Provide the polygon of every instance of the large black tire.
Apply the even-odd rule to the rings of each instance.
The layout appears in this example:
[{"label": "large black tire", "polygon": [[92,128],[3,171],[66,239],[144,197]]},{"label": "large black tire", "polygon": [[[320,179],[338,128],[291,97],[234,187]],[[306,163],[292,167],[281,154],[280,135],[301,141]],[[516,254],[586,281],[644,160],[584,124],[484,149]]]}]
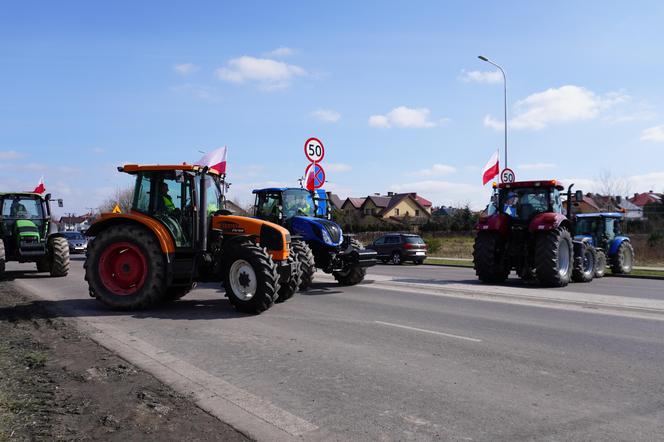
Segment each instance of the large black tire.
[{"label": "large black tire", "polygon": [[535,275],[541,285],[553,287],[562,287],[567,285],[570,281],[572,275],[573,265],[573,245],[571,236],[568,230],[563,228],[559,228],[546,232],[542,232],[537,235],[536,239],[535,262]]},{"label": "large black tire", "polygon": [[583,283],[592,281],[595,275],[597,263],[596,251],[593,246],[586,243],[574,242],[574,249],[575,253],[574,260],[574,264],[572,276],[572,280],[575,282],[581,282]]},{"label": "large black tire", "polygon": [[70,269],[70,261],[68,240],[62,237],[55,237],[50,239],[48,249],[50,269],[49,269],[51,277],[66,277]]},{"label": "large black tire", "polygon": [[300,281],[299,286],[299,290],[304,291],[310,286],[313,280],[316,269],[314,256],[312,250],[304,241],[298,240],[293,240],[291,244],[291,251],[294,255],[299,267],[299,277]]},{"label": "large black tire", "polygon": [[510,270],[505,261],[504,253],[505,251],[505,241],[499,233],[495,232],[478,232],[474,242],[473,255],[473,262],[476,274],[482,283],[502,283],[509,277]]},{"label": "large black tire", "polygon": [[601,278],[605,276],[607,263],[606,254],[601,250],[596,250],[595,278]]},{"label": "large black tire", "polygon": [[227,297],[231,303],[239,312],[259,314],[270,308],[277,297],[280,288],[279,283],[279,276],[276,265],[266,250],[248,241],[235,241],[227,245],[223,253],[223,282]]},{"label": "large black tire", "polygon": [[611,267],[612,273],[617,274],[626,274],[631,273],[633,268],[634,258],[634,251],[632,246],[629,241],[623,241],[614,255],[611,260]]},{"label": "large black tire", "polygon": [[6,257],[5,252],[4,241],[0,236],[0,279],[4,276],[6,264]]},{"label": "large black tire", "polygon": [[[151,307],[163,300],[166,292],[166,268],[165,257],[154,234],[143,227],[130,224],[120,224],[108,228],[98,233],[94,241],[89,245],[85,265],[85,278],[88,282],[91,295],[110,308],[124,310],[131,310]],[[113,262],[117,263],[118,272],[112,272]],[[128,260],[133,257],[133,262]]]},{"label": "large black tire", "polygon": [[[350,286],[358,284],[363,281],[366,274],[366,268],[355,265],[341,271],[339,272],[333,272],[334,277],[340,285],[345,286]],[[355,239],[350,240],[351,247],[356,250],[363,250],[364,248],[363,244],[359,241]]]},{"label": "large black tire", "polygon": [[299,267],[299,263],[296,258],[292,251],[289,255],[288,262],[291,266],[291,273],[289,278],[287,282],[281,284],[278,293],[277,298],[275,301],[276,303],[280,303],[285,301],[291,298],[299,289],[301,281],[301,273]]}]

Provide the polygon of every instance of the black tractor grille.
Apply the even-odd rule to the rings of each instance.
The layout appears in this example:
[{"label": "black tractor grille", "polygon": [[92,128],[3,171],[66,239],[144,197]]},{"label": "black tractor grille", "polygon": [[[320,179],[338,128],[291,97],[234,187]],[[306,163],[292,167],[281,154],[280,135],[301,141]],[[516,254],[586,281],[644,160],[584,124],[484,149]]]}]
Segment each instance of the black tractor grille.
[{"label": "black tractor grille", "polygon": [[319,220],[319,221],[325,229],[329,235],[333,242],[337,243],[341,240],[342,231],[340,227],[336,224],[332,222],[325,220]]}]

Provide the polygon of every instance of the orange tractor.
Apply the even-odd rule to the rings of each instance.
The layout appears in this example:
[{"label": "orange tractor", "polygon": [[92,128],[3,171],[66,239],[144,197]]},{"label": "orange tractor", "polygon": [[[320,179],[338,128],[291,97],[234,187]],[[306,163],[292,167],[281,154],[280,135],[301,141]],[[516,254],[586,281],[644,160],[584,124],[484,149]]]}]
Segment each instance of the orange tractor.
[{"label": "orange tractor", "polygon": [[130,165],[117,168],[121,172],[135,176],[135,186],[131,211],[127,213],[105,213],[88,229],[88,235],[95,237],[89,245],[85,267],[85,278],[88,282],[91,295],[109,307],[120,309],[146,308],[161,302],[179,299],[192,289],[198,282],[222,282],[227,296],[237,310],[250,313],[259,313],[271,307],[273,303],[283,301],[293,296],[299,284],[297,264],[290,252],[290,234],[286,229],[270,222],[233,215],[223,208],[224,176],[206,168],[194,165]]}]

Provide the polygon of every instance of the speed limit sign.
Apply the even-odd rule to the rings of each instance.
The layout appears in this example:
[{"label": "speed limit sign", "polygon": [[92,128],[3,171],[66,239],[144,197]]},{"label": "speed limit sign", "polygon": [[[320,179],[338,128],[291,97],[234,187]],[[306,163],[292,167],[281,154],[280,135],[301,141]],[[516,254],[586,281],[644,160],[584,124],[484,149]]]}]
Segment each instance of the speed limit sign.
[{"label": "speed limit sign", "polygon": [[318,139],[313,137],[308,139],[305,143],[304,147],[304,151],[307,158],[310,162],[317,163],[323,160],[325,154],[325,150],[322,142]]},{"label": "speed limit sign", "polygon": [[505,168],[501,173],[501,181],[504,183],[514,183],[516,178],[514,172],[510,169],[509,168]]}]

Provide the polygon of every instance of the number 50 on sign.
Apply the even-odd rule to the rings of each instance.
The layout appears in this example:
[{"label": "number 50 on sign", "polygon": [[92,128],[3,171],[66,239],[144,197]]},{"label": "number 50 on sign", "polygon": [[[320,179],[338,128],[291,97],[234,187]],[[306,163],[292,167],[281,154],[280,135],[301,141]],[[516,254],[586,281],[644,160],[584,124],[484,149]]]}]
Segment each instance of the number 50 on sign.
[{"label": "number 50 on sign", "polygon": [[304,147],[304,151],[306,156],[309,161],[317,163],[323,160],[325,154],[325,150],[323,144],[319,139],[315,138],[309,138],[305,143]]}]

